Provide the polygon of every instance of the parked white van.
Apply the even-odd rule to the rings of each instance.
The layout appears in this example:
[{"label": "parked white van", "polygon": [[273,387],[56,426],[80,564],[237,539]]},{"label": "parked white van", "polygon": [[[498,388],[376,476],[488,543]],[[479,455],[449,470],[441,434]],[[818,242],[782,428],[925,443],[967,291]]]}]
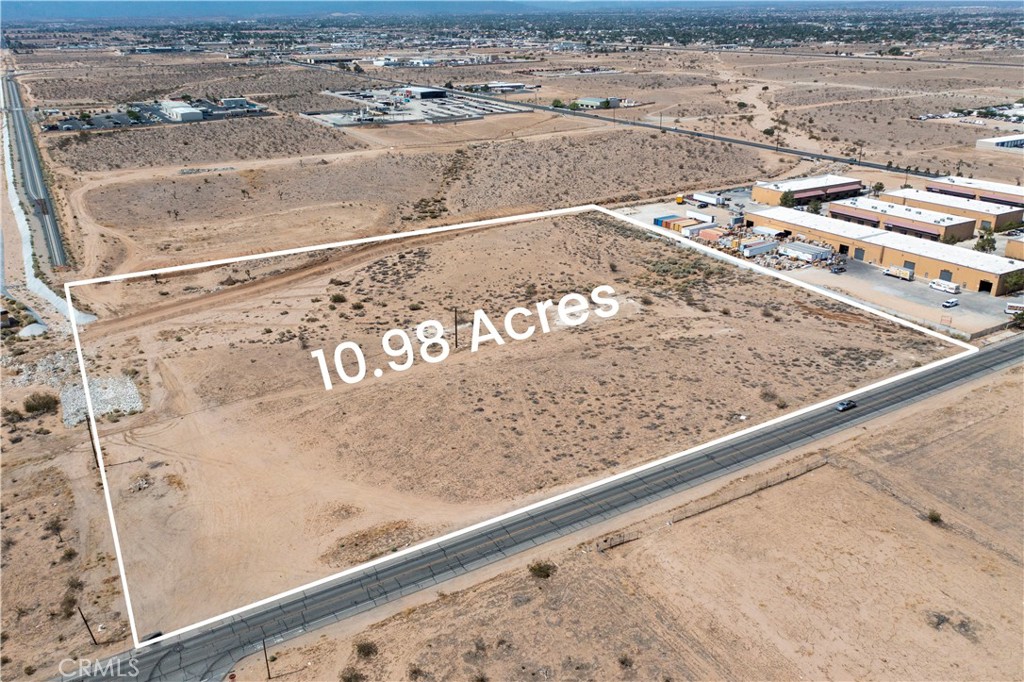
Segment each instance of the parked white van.
[{"label": "parked white van", "polygon": [[938,279],[934,279],[929,283],[930,288],[953,294],[959,294],[962,290],[960,285],[956,283]]}]

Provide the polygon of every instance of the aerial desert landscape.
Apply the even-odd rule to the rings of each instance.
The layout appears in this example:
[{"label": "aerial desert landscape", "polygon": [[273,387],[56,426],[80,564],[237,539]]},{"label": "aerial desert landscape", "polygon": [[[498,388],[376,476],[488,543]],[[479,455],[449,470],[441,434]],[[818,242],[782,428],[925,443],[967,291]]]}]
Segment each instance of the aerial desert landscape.
[{"label": "aerial desert landscape", "polygon": [[[867,194],[927,186],[936,176],[999,184],[995,203],[1024,207],[1020,148],[978,145],[978,140],[1024,134],[1024,48],[1013,8],[953,2],[947,7],[773,5],[586,9],[565,4],[417,9],[312,6],[296,15],[232,4],[216,17],[197,4],[183,15],[169,3],[118,3],[47,8],[5,0],[2,39],[5,161],[0,205],[2,306],[0,470],[0,676],[4,679],[117,679],[103,661],[138,661],[143,679],[335,680],[1024,679],[1024,485],[1020,358],[985,369],[1021,338],[1024,278],[998,296],[882,269],[837,249],[819,262],[742,254],[743,239],[804,241],[800,235],[752,232],[753,183],[820,177],[854,178]],[[612,517],[587,520],[553,541],[542,537],[417,593],[389,594],[325,627],[300,632],[276,623],[245,631],[251,609],[224,623],[194,624],[368,562],[408,561],[403,550],[655,461],[819,405],[813,442],[737,470],[725,470]],[[964,263],[994,257],[1010,271],[1024,260],[1020,221],[955,244]],[[916,369],[883,390],[909,394],[883,410],[870,395],[840,414],[839,397]],[[673,214],[725,235],[672,232],[651,221]],[[941,386],[922,396],[907,388],[949,370]],[[173,669],[168,651],[212,658]],[[587,319],[562,315],[558,303],[580,300]],[[432,233],[430,229],[494,218],[500,223]],[[752,262],[791,276],[803,287],[745,266]]]}]

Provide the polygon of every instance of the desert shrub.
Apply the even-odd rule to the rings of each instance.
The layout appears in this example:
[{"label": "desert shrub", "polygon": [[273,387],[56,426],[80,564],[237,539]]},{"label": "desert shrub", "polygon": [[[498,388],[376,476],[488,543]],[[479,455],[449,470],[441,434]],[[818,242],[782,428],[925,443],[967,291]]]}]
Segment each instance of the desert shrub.
[{"label": "desert shrub", "polygon": [[359,658],[366,659],[376,656],[379,652],[378,646],[374,642],[368,641],[362,641],[355,644],[356,651]]},{"label": "desert shrub", "polygon": [[24,416],[19,410],[7,408],[0,408],[0,417],[2,417],[3,422],[9,424],[13,424],[22,420]]},{"label": "desert shrub", "polygon": [[74,548],[68,548],[63,552],[61,560],[67,562],[72,560],[77,557],[78,553]]},{"label": "desert shrub", "polygon": [[78,603],[77,598],[71,590],[68,590],[64,595],[60,605],[63,618],[67,619],[74,615],[76,607]]},{"label": "desert shrub", "polygon": [[927,514],[927,518],[929,522],[935,525],[941,525],[943,521],[942,518],[941,513],[934,509],[930,509]]},{"label": "desert shrub", "polygon": [[331,295],[330,299],[332,303],[343,303],[347,301],[347,299],[345,295],[338,293],[336,293]]},{"label": "desert shrub", "polygon": [[633,667],[634,663],[633,659],[629,656],[625,654],[619,656],[618,661],[620,666],[624,669],[629,669]]},{"label": "desert shrub", "polygon": [[350,666],[344,669],[339,676],[340,682],[364,682],[368,679],[366,675],[355,668]]},{"label": "desert shrub", "polygon": [[763,387],[760,393],[760,398],[766,402],[774,402],[779,399],[778,395],[772,388],[768,387]]},{"label": "desert shrub", "polygon": [[59,400],[55,395],[41,392],[35,392],[28,396],[24,402],[25,411],[31,414],[55,412],[59,404]]},{"label": "desert shrub", "polygon": [[358,302],[353,303],[352,308],[355,310],[361,310],[365,308],[365,305],[361,302],[356,301]]},{"label": "desert shrub", "polygon": [[541,579],[548,579],[556,572],[557,567],[554,563],[538,561],[529,565],[528,570],[532,576]]}]

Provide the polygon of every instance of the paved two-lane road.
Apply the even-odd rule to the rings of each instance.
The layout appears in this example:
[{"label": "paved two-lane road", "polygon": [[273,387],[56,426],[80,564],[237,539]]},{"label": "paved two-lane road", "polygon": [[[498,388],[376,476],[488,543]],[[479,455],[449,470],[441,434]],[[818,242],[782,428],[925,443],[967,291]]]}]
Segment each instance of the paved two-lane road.
[{"label": "paved two-lane road", "polygon": [[55,218],[51,199],[45,180],[39,156],[32,135],[29,120],[24,110],[20,94],[15,80],[9,72],[4,78],[5,102],[11,125],[11,136],[19,163],[17,174],[21,182],[30,204],[27,212],[36,214],[42,225],[45,242],[50,262],[54,266],[67,266],[67,258],[58,224]]},{"label": "paved two-lane road", "polygon": [[484,527],[438,544],[275,602],[205,628],[116,657],[122,661],[121,670],[128,669],[128,658],[134,658],[141,672],[140,680],[210,680],[222,678],[240,658],[262,650],[262,640],[275,644],[406,595],[621,514],[738,469],[788,451],[965,382],[1024,360],[1024,339],[1018,337],[907,379],[878,388],[857,397],[859,408],[841,413],[828,406],[704,449],[684,459],[672,461]]}]

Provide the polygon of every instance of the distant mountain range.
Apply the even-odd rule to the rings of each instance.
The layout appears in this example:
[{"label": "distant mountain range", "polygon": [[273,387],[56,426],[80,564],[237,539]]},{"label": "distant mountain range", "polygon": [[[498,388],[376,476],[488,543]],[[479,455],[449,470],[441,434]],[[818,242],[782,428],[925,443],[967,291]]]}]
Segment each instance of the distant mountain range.
[{"label": "distant mountain range", "polygon": [[[132,0],[87,0],[75,1],[3,0],[0,9],[0,18],[5,22],[46,21],[100,21],[119,20],[125,23],[147,22],[157,20],[237,21],[242,20],[339,15],[386,16],[501,14],[531,14],[553,12],[620,11],[626,6],[634,10],[647,9],[733,7],[739,5],[790,4],[801,0],[485,0],[383,0],[379,1],[289,0],[264,0],[244,1],[222,0]],[[1006,5],[1002,0],[947,0],[946,4]],[[900,5],[926,3],[934,0],[901,0]],[[817,0],[802,0],[801,4],[830,4]],[[878,0],[859,0],[864,4],[878,4]]]}]

